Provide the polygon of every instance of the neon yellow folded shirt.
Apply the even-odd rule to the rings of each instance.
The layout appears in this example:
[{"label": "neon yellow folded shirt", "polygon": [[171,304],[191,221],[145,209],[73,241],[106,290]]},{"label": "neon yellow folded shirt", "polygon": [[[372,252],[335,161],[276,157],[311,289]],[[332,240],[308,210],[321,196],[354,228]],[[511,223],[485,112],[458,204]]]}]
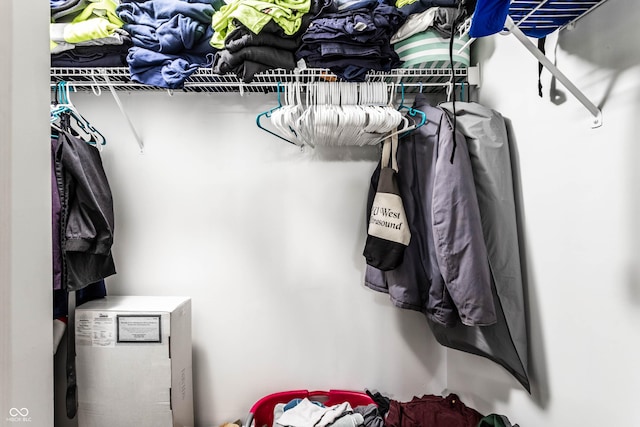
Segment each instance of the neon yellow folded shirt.
[{"label": "neon yellow folded shirt", "polygon": [[220,49],[224,48],[224,41],[228,33],[236,27],[233,23],[234,19],[240,22],[257,35],[272,18],[282,29],[286,35],[293,35],[299,30],[302,22],[302,16],[310,10],[310,0],[238,0],[224,6],[212,16],[212,26],[215,32],[210,42],[211,46]]},{"label": "neon yellow folded shirt", "polygon": [[396,0],[395,5],[398,8],[411,4],[417,1],[418,0]]},{"label": "neon yellow folded shirt", "polygon": [[90,40],[108,37],[113,34],[120,27],[104,18],[93,18],[88,20],[69,24],[64,27],[64,40],[69,43],[77,43]]},{"label": "neon yellow folded shirt", "polygon": [[[125,23],[116,15],[116,8],[119,4],[117,0],[100,0],[90,2],[70,23],[64,24],[51,24],[50,50],[54,51],[58,45],[58,42],[76,43],[105,38],[113,35],[117,29],[122,28]],[[54,30],[54,26],[58,26]]]}]

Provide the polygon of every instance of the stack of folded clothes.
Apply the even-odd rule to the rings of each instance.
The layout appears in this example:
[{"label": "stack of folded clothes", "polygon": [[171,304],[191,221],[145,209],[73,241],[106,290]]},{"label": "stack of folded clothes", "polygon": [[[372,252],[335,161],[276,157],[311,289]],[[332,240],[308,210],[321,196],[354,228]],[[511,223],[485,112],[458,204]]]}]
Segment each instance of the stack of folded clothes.
[{"label": "stack of folded clothes", "polygon": [[382,71],[387,72],[401,64],[398,56],[390,45],[390,39],[407,18],[394,6],[374,0],[334,0],[331,10],[326,11],[312,21],[302,39],[303,43],[296,56],[305,60],[309,67],[328,68],[339,77],[348,81],[364,81],[369,70]]},{"label": "stack of folded clothes", "polygon": [[311,19],[329,4],[330,0],[236,0],[221,8],[212,18],[212,24],[215,32],[211,40],[211,45],[220,49],[216,54],[213,65],[213,71],[218,74],[234,73],[241,80],[248,83],[253,80],[255,75],[276,68],[292,70],[296,67],[295,53],[301,43],[300,37],[306,30]]},{"label": "stack of folded clothes", "polygon": [[126,65],[126,57],[128,50],[132,45],[131,39],[126,31],[122,29],[123,23],[116,13],[117,0],[50,0],[51,13],[50,36],[51,65],[55,67],[101,67],[122,66]]},{"label": "stack of folded clothes", "polygon": [[[452,67],[451,59],[454,67],[468,67],[470,63],[470,49],[466,43],[469,39],[468,35],[459,36],[457,26],[465,16],[464,12],[454,7],[432,7],[422,12],[410,14],[404,24],[391,39],[391,43],[403,63],[402,68],[435,68]],[[453,45],[450,51],[450,45],[452,34],[454,35]]]},{"label": "stack of folded clothes", "polygon": [[264,27],[258,35],[254,33],[240,23],[237,28],[228,34],[225,40],[225,48],[216,53],[213,64],[213,71],[218,74],[234,73],[239,79],[247,83],[252,81],[256,74],[277,68],[292,70],[296,66],[294,53],[301,43],[299,37],[282,37],[278,26],[272,21]]},{"label": "stack of folded clothes", "polygon": [[124,23],[123,28],[131,35],[134,46],[130,49],[127,59],[132,81],[169,89],[181,88],[188,77],[200,67],[210,67],[216,50],[208,43],[214,33],[211,27],[211,17],[223,4],[221,0],[149,0],[143,1],[123,0],[117,8],[117,14]]}]

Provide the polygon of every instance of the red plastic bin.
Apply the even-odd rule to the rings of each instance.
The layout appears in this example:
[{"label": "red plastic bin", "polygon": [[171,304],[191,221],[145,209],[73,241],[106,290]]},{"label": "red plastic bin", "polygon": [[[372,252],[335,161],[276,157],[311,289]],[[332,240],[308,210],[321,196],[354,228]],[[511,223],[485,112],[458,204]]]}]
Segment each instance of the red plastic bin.
[{"label": "red plastic bin", "polygon": [[270,394],[258,400],[251,408],[247,417],[244,427],[250,427],[253,421],[256,427],[272,427],[273,423],[273,416],[275,405],[279,403],[287,403],[292,400],[298,398],[308,398],[309,400],[321,402],[326,406],[330,406],[342,403],[347,401],[353,407],[367,405],[376,403],[365,393],[356,391],[340,390],[318,391],[296,390]]}]

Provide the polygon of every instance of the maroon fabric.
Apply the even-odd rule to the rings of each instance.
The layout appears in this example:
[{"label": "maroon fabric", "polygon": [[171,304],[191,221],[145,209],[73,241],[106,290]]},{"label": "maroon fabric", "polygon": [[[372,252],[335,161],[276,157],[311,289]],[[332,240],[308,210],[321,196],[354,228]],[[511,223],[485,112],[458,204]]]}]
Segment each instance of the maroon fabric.
[{"label": "maroon fabric", "polygon": [[390,406],[385,422],[385,427],[476,427],[484,415],[482,415],[474,409],[468,407],[454,394],[450,394],[446,397],[431,395],[425,395],[421,398],[415,397],[409,402],[400,402],[392,400]]}]

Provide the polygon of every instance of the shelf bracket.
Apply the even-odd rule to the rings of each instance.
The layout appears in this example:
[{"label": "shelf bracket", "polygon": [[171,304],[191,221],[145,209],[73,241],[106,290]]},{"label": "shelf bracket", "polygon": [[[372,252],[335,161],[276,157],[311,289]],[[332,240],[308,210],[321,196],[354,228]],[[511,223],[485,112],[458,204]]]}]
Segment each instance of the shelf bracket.
[{"label": "shelf bracket", "polygon": [[129,116],[125,110],[119,97],[112,83],[107,74],[106,70],[99,70],[112,95],[119,109],[126,120],[134,136],[139,147],[141,154],[144,150],[144,144],[141,138],[137,132]]},{"label": "shelf bracket", "polygon": [[512,34],[535,56],[537,60],[551,72],[571,93],[593,116],[592,128],[596,128],[602,125],[602,111],[582,93],[555,65],[550,61],[518,27],[508,15],[505,24],[505,28],[507,32]]}]

